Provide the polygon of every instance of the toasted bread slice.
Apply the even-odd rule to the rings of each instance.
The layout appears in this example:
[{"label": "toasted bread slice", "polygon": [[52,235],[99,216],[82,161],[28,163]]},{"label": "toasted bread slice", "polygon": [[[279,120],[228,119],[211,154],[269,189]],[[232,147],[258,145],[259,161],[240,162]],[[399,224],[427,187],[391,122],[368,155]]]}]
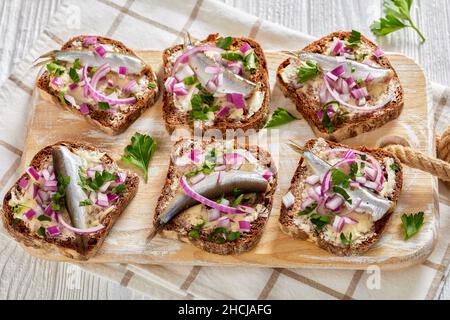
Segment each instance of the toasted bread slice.
[{"label": "toasted bread slice", "polygon": [[[249,129],[259,130],[264,127],[267,120],[269,111],[270,89],[268,78],[267,65],[264,53],[260,45],[253,39],[242,37],[235,37],[227,50],[232,51],[239,52],[239,48],[245,43],[249,45],[255,56],[257,61],[257,68],[252,72],[244,72],[243,77],[257,85],[256,89],[251,97],[246,98],[246,108],[239,110],[231,106],[231,112],[223,116],[218,116],[218,110],[214,110],[214,115],[208,113],[208,120],[202,121],[202,130],[204,131],[212,128],[221,130],[224,134],[228,128],[234,130],[241,129],[245,131]],[[190,114],[192,109],[190,101],[176,104],[177,99],[176,95],[165,89],[163,95],[163,115],[166,125],[167,131],[172,132],[178,128],[193,129],[193,122],[198,120],[192,118]],[[184,45],[180,44],[173,47],[165,49],[163,53],[164,77],[164,83],[174,75],[173,69],[176,58],[185,50]],[[210,45],[215,46],[220,38],[218,34],[211,34],[205,40],[195,43],[197,45]],[[182,99],[189,99],[193,96],[190,90],[189,94]],[[193,90],[197,83],[190,86]],[[225,105],[226,101],[220,105],[221,106]],[[243,116],[238,112],[243,111]]]},{"label": "toasted bread slice", "polygon": [[[232,150],[245,155],[245,162],[238,168],[239,172],[246,171],[252,172],[256,170],[260,173],[268,171],[270,176],[265,176],[268,181],[268,187],[264,193],[256,194],[245,194],[242,198],[251,200],[242,200],[255,209],[253,214],[222,214],[218,220],[208,221],[207,208],[201,204],[191,207],[175,216],[160,232],[163,237],[178,239],[184,242],[189,242],[207,252],[224,255],[237,254],[251,250],[257,244],[261,237],[272,208],[273,197],[277,184],[278,175],[270,154],[257,146],[241,145],[234,141],[230,141],[226,143],[212,139],[204,142],[199,142],[188,139],[184,139],[177,142],[174,146],[166,180],[155,210],[154,225],[158,224],[159,217],[170,204],[172,199],[178,194],[183,192],[180,186],[181,177],[201,168],[204,162],[200,161],[196,163],[190,160],[191,151],[195,150],[199,154],[198,150],[203,150],[203,156],[207,157],[214,150],[218,164],[226,151]],[[230,231],[235,232],[240,230],[238,222],[244,219],[250,222],[252,229],[241,232],[237,239],[221,241],[220,238],[211,238],[212,233],[218,225],[219,221],[228,217],[232,219],[231,225],[225,227]],[[232,202],[240,196],[226,194],[225,198],[228,203],[220,202],[228,206],[237,204]],[[209,174],[218,174],[214,170]],[[230,169],[228,163],[226,171]],[[217,234],[221,237],[225,234]],[[214,168],[222,165],[217,164]]]},{"label": "toasted bread slice", "polygon": [[[115,94],[120,96],[120,98],[135,97],[136,101],[131,104],[118,104],[116,109],[111,107],[108,109],[100,108],[95,100],[85,97],[81,84],[75,90],[70,90],[69,85],[74,83],[69,74],[70,68],[74,65],[71,63],[62,64],[66,69],[63,75],[58,77],[63,77],[65,81],[64,87],[58,90],[51,82],[55,76],[47,70],[39,77],[36,83],[37,87],[41,89],[44,96],[54,101],[57,105],[78,115],[82,116],[89,122],[108,134],[112,135],[116,135],[125,131],[144,111],[155,103],[158,97],[158,82],[155,74],[151,67],[146,65],[142,68],[139,74],[118,76],[118,70],[114,70],[110,72],[102,79],[98,81],[97,89],[102,88],[101,92],[107,96]],[[114,53],[123,54],[138,58],[134,51],[126,47],[122,42],[104,37],[81,35],[72,38],[61,47],[60,51],[86,51],[93,52],[95,47],[97,45],[103,46],[108,53]],[[131,92],[122,90],[127,85],[126,80],[135,80],[138,86]],[[69,96],[77,96],[75,105],[67,99],[64,99],[59,93],[65,90]],[[97,44],[93,45],[83,45],[83,39],[95,37]],[[82,102],[86,103],[88,109],[88,113],[80,111],[80,106]],[[106,78],[113,80],[113,87],[108,89],[109,84],[107,83]],[[81,69],[79,69],[79,76],[82,81]],[[77,97],[83,97],[83,102]]]},{"label": "toasted bread slice", "polygon": [[[23,174],[5,195],[3,202],[2,218],[4,226],[11,236],[15,238],[22,246],[27,247],[43,256],[47,253],[54,256],[55,252],[76,260],[87,260],[95,254],[102,244],[117,219],[134,197],[138,189],[139,179],[135,174],[121,170],[109,155],[88,144],[62,141],[44,148],[35,155],[29,165],[42,175],[37,182],[27,173]],[[114,173],[121,172],[125,189],[123,193],[119,194],[117,199],[111,201],[109,208],[101,208],[93,205],[88,217],[90,225],[103,224],[104,228],[98,232],[87,235],[87,248],[80,249],[78,236],[72,231],[66,228],[55,218],[54,213],[47,214],[44,208],[51,199],[45,200],[39,204],[36,196],[32,196],[34,185],[39,185],[41,191],[44,181],[42,172],[53,164],[52,151],[53,146],[64,146],[73,152],[81,152],[91,158],[88,163],[100,165],[109,172]],[[54,225],[60,229],[60,235],[52,235],[46,231],[38,234],[40,228],[46,229]],[[66,210],[62,209],[59,213],[69,225],[71,220]],[[25,212],[32,208],[38,213],[30,219],[26,217]],[[19,182],[24,179],[28,180],[28,186],[24,187]],[[46,221],[41,221],[37,217],[45,217]],[[110,193],[112,184],[105,193]]]},{"label": "toasted bread slice", "polygon": [[[282,62],[277,71],[277,82],[285,95],[295,103],[298,110],[309,124],[317,136],[330,140],[338,142],[382,126],[388,122],[395,119],[400,115],[404,104],[403,91],[397,74],[386,56],[376,57],[374,53],[378,46],[362,35],[360,39],[361,44],[349,55],[359,57],[358,61],[380,68],[393,70],[393,76],[389,83],[388,89],[392,98],[385,106],[372,112],[356,112],[350,108],[340,105],[341,117],[332,116],[330,125],[325,126],[321,116],[325,103],[320,97],[321,86],[318,81],[324,82],[322,72],[315,78],[302,84],[298,82],[297,73],[300,60],[296,58],[289,58]],[[301,52],[328,55],[332,55],[332,49],[337,40],[344,41],[349,40],[351,32],[334,32],[306,46]],[[326,101],[336,100],[332,97],[327,96]],[[371,83],[363,81],[368,87]],[[366,98],[373,99],[370,95]]]},{"label": "toasted bread slice", "polygon": [[[366,251],[379,240],[395,208],[401,192],[403,180],[401,162],[392,154],[382,149],[371,149],[364,147],[351,147],[324,140],[320,138],[307,141],[304,150],[310,150],[324,160],[334,164],[333,158],[326,158],[326,150],[342,148],[360,151],[372,156],[380,163],[383,168],[384,185],[382,190],[373,192],[391,202],[391,206],[383,216],[375,221],[370,213],[354,211],[349,213],[351,206],[355,206],[358,200],[352,199],[352,205],[346,205],[338,215],[349,217],[359,222],[355,224],[347,224],[338,232],[333,224],[335,217],[328,209],[322,214],[330,218],[329,223],[321,228],[311,222],[311,214],[316,213],[317,207],[306,206],[309,196],[308,188],[315,188],[305,180],[315,174],[307,160],[301,157],[296,171],[291,181],[291,185],[288,191],[294,197],[294,202],[287,207],[283,200],[279,220],[281,231],[297,239],[312,241],[323,249],[340,256],[359,255]],[[313,208],[309,213],[304,211],[306,207]],[[323,183],[323,179],[318,182]],[[299,213],[303,211],[303,215]]]}]

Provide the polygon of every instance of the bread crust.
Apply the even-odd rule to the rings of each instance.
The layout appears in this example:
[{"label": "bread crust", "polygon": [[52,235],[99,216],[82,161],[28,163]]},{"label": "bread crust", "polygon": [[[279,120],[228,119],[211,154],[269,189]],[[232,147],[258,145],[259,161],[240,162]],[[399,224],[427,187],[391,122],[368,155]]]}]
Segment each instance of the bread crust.
[{"label": "bread crust", "polygon": [[[313,130],[316,136],[333,141],[338,142],[348,138],[354,137],[365,132],[371,131],[382,126],[388,122],[398,118],[403,108],[404,102],[404,98],[403,89],[401,85],[397,74],[387,57],[384,56],[376,60],[382,67],[391,69],[394,73],[394,79],[399,83],[395,94],[395,98],[384,107],[381,111],[372,113],[362,114],[340,125],[336,125],[336,130],[330,134],[322,125],[316,114],[318,109],[316,101],[311,101],[307,95],[299,93],[291,84],[286,84],[281,77],[282,70],[290,63],[289,59],[284,60],[277,69],[277,82],[285,96],[291,99],[295,104],[297,109],[308,123]],[[335,37],[342,40],[347,38],[350,34],[350,32],[341,31],[332,33],[306,46],[302,51],[314,53],[323,53],[326,49],[327,44],[332,41]],[[372,49],[376,49],[377,45],[361,34],[361,41]]]},{"label": "bread crust", "polygon": [[[246,144],[235,143],[235,148],[239,147],[254,152],[260,157],[256,158],[269,166],[274,174],[273,179],[269,191],[265,194],[262,202],[267,209],[268,215],[266,216],[259,215],[257,219],[252,222],[251,232],[242,234],[238,240],[221,244],[208,241],[205,236],[195,239],[187,236],[192,227],[188,229],[175,218],[166,225],[160,234],[165,237],[177,239],[181,241],[191,243],[195,246],[208,252],[223,255],[239,254],[250,250],[256,246],[262,235],[265,226],[269,218],[273,202],[273,198],[277,185],[278,176],[275,165],[272,161],[270,153],[256,146],[250,146]],[[181,178],[182,173],[178,171],[172,159],[171,159],[164,187],[163,187],[156,206],[153,222],[155,224],[159,216],[164,210],[168,204],[175,195],[177,191],[170,188],[173,183]],[[177,142],[174,146],[174,151],[178,145],[187,141],[182,139]],[[204,146],[217,140],[213,139],[202,142]]]},{"label": "bread crust", "polygon": [[[282,203],[279,220],[279,224],[282,231],[296,239],[314,241],[320,248],[339,256],[343,256],[360,255],[369,250],[371,246],[379,240],[383,233],[395,209],[402,189],[403,179],[403,171],[401,163],[396,156],[389,152],[381,149],[372,149],[364,146],[356,147],[350,147],[346,145],[335,143],[330,141],[326,141],[332,149],[339,148],[348,148],[365,152],[370,154],[378,160],[388,157],[393,159],[400,169],[396,173],[396,185],[390,199],[394,203],[389,210],[381,219],[375,222],[373,228],[374,234],[366,241],[355,247],[348,245],[338,245],[324,240],[323,238],[319,237],[319,233],[315,231],[311,234],[306,233],[294,224],[294,216]],[[307,168],[304,164],[304,158],[301,157],[297,168],[291,181],[290,191],[294,194],[301,190],[298,186],[298,181],[306,179],[306,174]],[[311,139],[305,145],[305,149],[311,149],[318,139]]]},{"label": "bread crust", "polygon": [[[263,51],[261,47],[255,40],[244,37],[234,38],[232,46],[238,46],[245,41],[253,48],[259,64],[257,71],[249,79],[255,83],[260,83],[264,92],[264,99],[261,108],[252,116],[248,119],[238,122],[233,120],[221,119],[216,119],[215,123],[211,126],[202,125],[202,132],[211,129],[219,129],[224,135],[227,129],[236,130],[241,128],[244,132],[250,129],[258,130],[264,127],[268,119],[269,113],[270,89],[268,76],[266,59]],[[189,130],[193,130],[194,126],[192,121],[189,120],[188,113],[178,111],[173,102],[173,95],[163,88],[163,117],[166,125],[166,129],[171,133],[175,130],[181,128],[185,128]],[[172,69],[168,58],[175,52],[183,49],[183,45],[179,44],[172,47],[168,48],[163,51],[163,81],[164,83],[171,74]],[[201,41],[201,43],[214,43],[219,39],[219,34],[210,34],[207,38]]]},{"label": "bread crust", "polygon": [[[125,183],[127,190],[119,199],[114,208],[106,217],[102,222],[106,228],[89,239],[87,252],[80,252],[75,240],[62,240],[55,238],[41,238],[35,234],[30,232],[23,222],[14,223],[13,208],[9,206],[9,202],[13,188],[20,189],[19,184],[20,179],[28,176],[26,173],[22,174],[16,182],[6,194],[3,200],[3,208],[1,213],[3,224],[5,228],[11,236],[23,246],[28,248],[35,252],[39,252],[41,257],[45,257],[46,254],[53,256],[56,252],[75,260],[87,260],[95,254],[102,244],[115,222],[137,193],[139,183],[139,179],[137,175],[133,173],[127,172],[127,176]],[[51,158],[52,147],[58,145],[63,145],[73,149],[83,148],[83,149],[102,152],[90,144],[65,141],[59,141],[40,150],[31,161],[29,165],[40,171],[46,159]],[[106,153],[102,159],[103,164],[109,164],[115,161]]]},{"label": "bread crust", "polygon": [[[142,72],[150,81],[157,84],[157,88],[146,91],[143,97],[130,107],[126,112],[122,112],[125,116],[118,121],[111,121],[110,115],[108,111],[97,109],[99,108],[90,108],[90,114],[83,115],[69,103],[65,105],[60,102],[57,91],[50,87],[50,83],[51,75],[48,71],[44,71],[42,75],[36,80],[36,85],[41,91],[44,97],[52,101],[58,106],[75,114],[82,117],[91,124],[110,135],[116,135],[123,132],[144,112],[157,101],[159,94],[158,82],[156,75],[150,66],[147,65]],[[105,37],[88,35],[81,35],[72,38],[61,46],[61,50],[69,50],[73,49],[73,43],[87,37],[96,37],[99,44],[108,44],[118,48],[119,52],[133,56],[138,57],[134,51],[125,46],[122,42]]]}]

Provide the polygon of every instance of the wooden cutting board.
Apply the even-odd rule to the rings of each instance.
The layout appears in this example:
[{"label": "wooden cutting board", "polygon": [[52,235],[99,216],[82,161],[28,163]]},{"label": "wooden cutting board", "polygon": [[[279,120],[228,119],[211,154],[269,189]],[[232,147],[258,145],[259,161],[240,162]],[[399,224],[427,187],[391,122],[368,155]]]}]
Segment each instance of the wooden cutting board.
[{"label": "wooden cutting board", "polygon": [[[284,107],[301,119],[272,130],[262,130],[258,136],[260,145],[269,149],[276,161],[279,171],[279,185],[275,197],[273,210],[260,242],[254,250],[238,256],[222,256],[207,253],[190,245],[174,240],[157,237],[147,246],[144,242],[149,232],[156,202],[165,179],[169,161],[169,152],[174,140],[166,131],[162,117],[162,99],[141,116],[126,132],[118,136],[109,136],[95,129],[81,118],[60,109],[36,92],[34,101],[30,107],[30,118],[25,150],[22,160],[24,169],[35,153],[45,146],[64,139],[89,142],[109,152],[118,160],[135,131],[148,133],[158,141],[158,149],[151,163],[148,185],[141,181],[138,194],[116,223],[97,255],[86,263],[116,263],[169,264],[221,266],[300,267],[362,269],[374,264],[387,269],[401,268],[422,262],[431,252],[436,242],[439,219],[437,200],[436,180],[430,175],[406,167],[403,190],[396,210],[381,240],[366,255],[355,257],[338,257],[321,250],[311,243],[290,238],[280,231],[278,224],[281,197],[286,193],[300,157],[285,144],[289,139],[302,143],[314,136],[306,121],[302,119],[292,103],[284,97],[279,88],[274,84],[277,66],[287,57],[277,52],[266,52],[268,62],[272,93],[271,108]],[[427,152],[432,150],[432,121],[428,117],[426,80],[422,69],[411,58],[398,54],[389,54],[390,58],[400,77],[405,93],[405,107],[399,118],[376,130],[345,141],[351,145],[365,145],[373,147],[391,141],[407,142],[416,149]],[[401,213],[414,213],[418,211],[426,212],[425,224],[420,234],[404,242],[400,219]],[[161,52],[142,51],[138,54],[159,73],[161,68]],[[66,257],[52,253],[27,249],[31,253],[44,259],[68,261]]]}]

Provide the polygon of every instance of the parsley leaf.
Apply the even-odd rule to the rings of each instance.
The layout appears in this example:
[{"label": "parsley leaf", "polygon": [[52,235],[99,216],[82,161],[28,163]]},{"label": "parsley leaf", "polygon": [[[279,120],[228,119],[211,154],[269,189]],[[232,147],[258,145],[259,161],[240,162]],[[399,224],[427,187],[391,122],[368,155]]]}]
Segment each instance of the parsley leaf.
[{"label": "parsley leaf", "polygon": [[69,73],[70,78],[71,78],[74,83],[78,83],[80,82],[80,78],[78,74],[74,68],[70,68]]},{"label": "parsley leaf", "polygon": [[410,13],[413,1],[411,0],[384,0],[383,4],[385,16],[373,22],[371,26],[371,30],[374,35],[379,36],[385,36],[393,32],[409,27],[416,31],[424,43],[426,41],[425,37],[412,20]]},{"label": "parsley leaf", "polygon": [[196,94],[192,96],[191,103],[192,109],[189,114],[190,120],[208,120],[208,113],[217,111],[220,108],[217,106],[210,106],[214,103],[214,98],[212,94],[208,93],[199,93],[201,94]]},{"label": "parsley leaf", "polygon": [[111,192],[113,193],[111,194],[123,194],[126,190],[126,186],[124,184],[120,184],[113,188]]},{"label": "parsley leaf", "polygon": [[252,73],[253,72],[257,69],[258,65],[256,56],[253,51],[251,51],[245,55],[244,60],[244,65],[245,71]]},{"label": "parsley leaf", "polygon": [[188,76],[190,77],[186,77],[183,81],[185,85],[193,85],[197,80],[195,76]]},{"label": "parsley leaf", "polygon": [[155,89],[157,86],[156,82],[152,81],[150,83],[149,81],[147,87],[150,89]]},{"label": "parsley leaf", "polygon": [[58,192],[54,193],[52,196],[51,207],[52,205],[52,210],[56,212],[61,210],[65,206],[64,202],[65,192],[66,187],[69,185],[70,181],[70,176],[57,175],[58,187]]},{"label": "parsley leaf", "polygon": [[407,215],[408,214],[403,214],[401,218],[402,224],[405,234],[405,240],[407,240],[413,236],[418,233],[423,225],[424,219],[424,212],[418,212],[417,214],[413,214]]},{"label": "parsley leaf", "polygon": [[333,186],[340,186],[340,185],[344,188],[348,188],[350,184],[350,177],[340,170],[335,168],[333,168],[331,173],[332,181]]},{"label": "parsley leaf", "polygon": [[229,36],[224,38],[219,38],[217,44],[216,42],[217,47],[221,48],[225,50],[227,50],[229,48],[233,41],[233,38]]},{"label": "parsley leaf", "polygon": [[46,233],[46,231],[44,227],[40,227],[37,231],[37,234],[41,237],[45,237]]},{"label": "parsley leaf", "polygon": [[350,35],[348,40],[346,43],[347,46],[352,47],[357,47],[361,45],[361,34],[359,31],[353,30],[352,29],[351,35]]},{"label": "parsley leaf", "polygon": [[48,216],[44,215],[40,215],[37,219],[40,221],[52,221],[52,219]]},{"label": "parsley leaf", "polygon": [[279,126],[295,120],[297,120],[298,119],[286,110],[282,108],[277,108],[274,112],[270,120],[266,125],[265,128],[271,128]]},{"label": "parsley leaf", "polygon": [[331,222],[331,220],[329,217],[317,214],[312,214],[310,217],[310,219],[311,223],[315,225],[317,230],[321,230],[323,227]]},{"label": "parsley leaf", "polygon": [[323,113],[323,117],[321,123],[323,127],[327,129],[328,133],[333,133],[336,129],[336,127],[332,122],[327,111],[324,111]]},{"label": "parsley leaf", "polygon": [[400,166],[396,163],[395,162],[390,165],[390,169],[396,172],[400,171]]},{"label": "parsley leaf", "polygon": [[242,203],[244,196],[244,194],[241,194],[233,200],[231,204],[231,207],[236,207]]},{"label": "parsley leaf", "polygon": [[188,236],[195,239],[200,237],[201,231],[201,230],[205,224],[205,222],[202,223],[197,225],[190,231],[189,230]]},{"label": "parsley leaf", "polygon": [[73,68],[77,70],[81,68],[81,63],[79,58],[76,58],[73,64]]},{"label": "parsley leaf", "polygon": [[140,168],[144,171],[144,177],[146,184],[148,180],[148,167],[151,159],[156,149],[157,145],[153,138],[148,135],[137,133],[131,138],[131,144],[126,146],[122,160],[134,165]]},{"label": "parsley leaf", "polygon": [[98,105],[99,109],[103,110],[107,110],[111,107],[110,106],[108,102],[98,102]]},{"label": "parsley leaf", "polygon": [[[239,231],[232,232],[227,229],[223,227],[220,227],[216,228],[210,233],[208,237],[208,241],[213,242],[220,244],[223,244],[227,240],[229,241],[234,241],[240,238],[240,234],[241,235]],[[224,235],[226,239],[226,240],[225,240],[223,236]]]},{"label": "parsley leaf", "polygon": [[314,203],[309,206],[308,206],[303,210],[297,213],[297,214],[301,216],[304,215],[308,215],[313,212],[316,208],[318,204],[316,202]]},{"label": "parsley leaf", "polygon": [[352,201],[350,197],[346,191],[341,187],[337,186],[333,186],[332,188],[333,192],[340,194],[348,203],[352,204]]},{"label": "parsley leaf", "polygon": [[49,72],[53,75],[57,77],[61,75],[65,72],[65,68],[62,66],[56,63],[48,63],[46,67]]},{"label": "parsley leaf", "polygon": [[306,62],[302,62],[302,66],[298,69],[298,82],[303,83],[314,78],[318,75],[320,71],[318,63],[312,60],[307,60]]},{"label": "parsley leaf", "polygon": [[352,241],[352,233],[349,234],[347,238],[344,233],[341,233],[340,235],[340,239],[342,243],[342,244],[346,245],[350,245]]},{"label": "parsley leaf", "polygon": [[95,172],[95,176],[93,179],[89,178],[86,176],[80,171],[79,172],[80,182],[79,184],[82,188],[83,189],[87,191],[98,191],[106,182],[117,180],[118,176],[109,172],[105,170],[102,172]]},{"label": "parsley leaf", "polygon": [[222,53],[221,54],[222,58],[229,61],[244,61],[244,57],[239,53],[241,52],[233,51],[227,51]]},{"label": "parsley leaf", "polygon": [[84,206],[88,206],[93,204],[91,200],[90,199],[86,199],[81,201],[80,200],[79,205],[80,207]]}]

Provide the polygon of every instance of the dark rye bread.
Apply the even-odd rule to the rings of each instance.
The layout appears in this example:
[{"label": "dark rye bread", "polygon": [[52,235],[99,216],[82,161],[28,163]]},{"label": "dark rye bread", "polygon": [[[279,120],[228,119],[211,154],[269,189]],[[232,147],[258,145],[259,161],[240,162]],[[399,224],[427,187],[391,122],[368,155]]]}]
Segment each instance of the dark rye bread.
[{"label": "dark rye bread", "polygon": [[[42,257],[47,253],[50,256],[58,253],[76,260],[87,260],[95,254],[102,244],[115,222],[137,193],[139,181],[138,176],[132,173],[127,172],[127,176],[125,182],[127,188],[125,193],[121,195],[113,210],[109,213],[101,223],[107,227],[100,232],[89,237],[88,248],[87,252],[80,252],[77,246],[75,239],[62,240],[55,238],[41,238],[35,234],[31,234],[24,222],[14,223],[13,208],[8,204],[11,197],[11,193],[14,188],[21,190],[19,183],[20,179],[28,176],[26,173],[21,176],[6,194],[3,201],[2,218],[4,226],[11,236],[23,246],[27,247],[33,252]],[[63,145],[71,149],[83,148],[87,150],[97,151],[102,152],[98,149],[88,144],[75,142],[60,141],[52,145],[47,146],[38,152],[31,161],[30,165],[37,170],[41,170],[44,164],[51,159],[52,147],[58,145]],[[103,165],[110,165],[115,161],[106,153],[102,159]]]},{"label": "dark rye bread", "polygon": [[[393,193],[388,199],[394,202],[389,211],[379,220],[375,222],[373,227],[374,235],[356,247],[340,245],[335,244],[325,240],[319,236],[321,232],[314,231],[314,234],[309,234],[299,228],[294,222],[294,215],[297,211],[293,212],[286,208],[282,203],[279,220],[281,230],[285,233],[296,239],[307,240],[313,241],[321,248],[336,255],[342,256],[359,255],[369,250],[371,246],[379,240],[396,207],[396,205],[402,189],[403,179],[403,171],[401,163],[392,153],[381,149],[372,149],[364,146],[358,147],[350,147],[346,145],[335,143],[330,141],[326,141],[331,148],[348,148],[369,153],[375,158],[380,161],[385,157],[389,157],[393,159],[400,169],[396,173],[396,185]],[[298,199],[303,189],[298,184],[298,182],[306,179],[307,168],[303,157],[301,157],[297,168],[291,181],[290,189],[296,200],[296,204],[299,204]],[[312,139],[305,144],[305,149],[311,149],[318,140]]]},{"label": "dark rye bread", "polygon": [[[36,84],[55,104],[80,116],[85,118],[88,122],[92,124],[108,134],[115,135],[122,133],[148,108],[154,104],[158,98],[159,91],[157,78],[154,72],[150,66],[146,65],[142,72],[148,78],[150,82],[156,82],[157,88],[147,90],[143,96],[125,112],[119,110],[123,115],[119,121],[112,121],[111,114],[106,110],[102,110],[95,107],[89,106],[90,112],[88,115],[83,115],[67,101],[66,105],[62,104],[58,98],[57,91],[50,87],[51,74],[46,70],[37,80]],[[137,57],[134,51],[125,46],[122,42],[108,38],[99,36],[80,35],[72,38],[61,47],[61,50],[78,50],[74,47],[73,43],[87,37],[97,37],[97,43],[111,45],[118,49],[120,53],[122,53]]]},{"label": "dark rye bread", "polygon": [[[187,235],[194,227],[184,224],[183,213],[181,213],[168,223],[160,233],[164,237],[176,239],[185,242],[189,242],[201,249],[211,253],[224,255],[239,254],[250,250],[256,246],[262,235],[265,225],[269,218],[273,202],[273,196],[277,186],[278,176],[276,168],[272,160],[270,153],[256,146],[252,146],[240,144],[235,141],[235,147],[239,147],[251,151],[258,161],[267,165],[273,171],[273,182],[269,185],[270,189],[264,194],[261,202],[267,209],[267,216],[259,215],[257,219],[252,222],[251,232],[243,233],[238,240],[221,244],[211,242],[207,241],[207,236],[202,233],[200,238],[194,239]],[[172,190],[171,186],[174,182],[179,181],[182,175],[194,168],[192,167],[184,168],[183,171],[177,169],[171,156],[171,159],[165,183],[158,200],[153,221],[156,222],[158,217],[164,210],[173,197],[177,194],[177,190]],[[182,144],[186,140],[179,140],[174,146],[174,151],[178,145]],[[216,140],[212,139],[201,143],[204,146]]]},{"label": "dark rye bread", "polygon": [[[263,51],[260,45],[253,39],[242,37],[237,38],[233,38],[233,42],[230,47],[230,50],[237,50],[243,42],[246,42],[253,48],[259,64],[256,72],[250,75],[249,80],[260,85],[265,94],[261,108],[251,117],[242,121],[229,120],[225,118],[216,118],[214,124],[211,126],[202,125],[202,130],[204,131],[211,128],[218,129],[223,133],[228,129],[234,130],[241,129],[245,131],[252,129],[258,130],[264,127],[267,121],[269,114],[270,88],[268,76],[266,59]],[[193,129],[193,122],[189,120],[188,113],[178,111],[173,102],[173,95],[165,90],[163,91],[163,116],[166,125],[166,129],[171,133],[178,128],[182,128]],[[183,45],[179,44],[163,50],[163,72],[164,76],[163,83],[171,76],[172,69],[172,65],[169,61],[169,57],[175,52],[183,49]],[[201,41],[202,44],[215,44],[219,38],[219,34],[210,34],[207,38]]]},{"label": "dark rye bread", "polygon": [[[340,125],[336,125],[336,129],[332,134],[328,133],[321,123],[316,114],[319,109],[319,104],[318,97],[303,94],[292,85],[284,83],[281,74],[282,70],[290,63],[290,58],[283,61],[279,67],[277,73],[277,82],[285,96],[291,99],[296,105],[297,109],[309,124],[317,136],[329,140],[338,142],[378,128],[390,121],[396,119],[400,114],[403,108],[404,102],[404,97],[402,88],[397,74],[387,57],[384,56],[380,58],[371,57],[380,65],[384,68],[388,68],[394,71],[394,77],[398,82],[398,86],[395,92],[395,98],[382,109],[380,111],[358,115]],[[342,31],[332,33],[308,45],[301,51],[321,54],[325,52],[327,44],[333,41],[335,37],[343,40],[348,38],[351,33]],[[372,49],[376,49],[377,45],[361,34],[361,41]]]}]

